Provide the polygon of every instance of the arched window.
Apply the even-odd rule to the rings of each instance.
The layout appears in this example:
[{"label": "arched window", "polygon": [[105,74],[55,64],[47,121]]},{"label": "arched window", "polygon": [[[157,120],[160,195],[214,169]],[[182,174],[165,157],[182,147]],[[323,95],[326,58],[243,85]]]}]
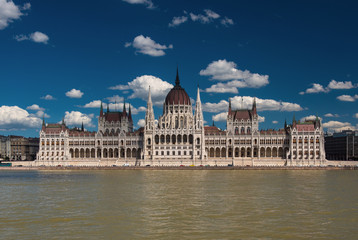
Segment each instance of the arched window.
[{"label": "arched window", "polygon": [[199,143],[200,145],[200,138],[198,138],[196,140],[198,145]]},{"label": "arched window", "polygon": [[170,142],[170,135],[166,135],[166,143],[169,144]]},{"label": "arched window", "polygon": [[192,144],[193,142],[193,135],[190,134],[189,137],[189,143]]},{"label": "arched window", "polygon": [[245,134],[245,130],[244,127],[241,127],[241,134]]},{"label": "arched window", "polygon": [[175,128],[177,129],[179,124],[178,119],[178,117],[176,117],[175,120]]},{"label": "arched window", "polygon": [[250,134],[251,132],[251,128],[249,126],[247,129],[247,133]]},{"label": "arched window", "polygon": [[[157,135],[155,135],[155,144],[159,144],[159,136]],[[149,143],[148,142],[148,144],[149,144]]]},{"label": "arched window", "polygon": [[239,130],[237,126],[235,129],[235,133],[236,135],[239,134]]},{"label": "arched window", "polygon": [[176,137],[173,133],[172,138],[172,144],[175,144],[176,142]]},{"label": "arched window", "polygon": [[182,116],[180,119],[180,128],[184,128],[184,120]]},{"label": "arched window", "polygon": [[151,139],[149,137],[147,140],[147,144],[150,145],[151,145]]}]

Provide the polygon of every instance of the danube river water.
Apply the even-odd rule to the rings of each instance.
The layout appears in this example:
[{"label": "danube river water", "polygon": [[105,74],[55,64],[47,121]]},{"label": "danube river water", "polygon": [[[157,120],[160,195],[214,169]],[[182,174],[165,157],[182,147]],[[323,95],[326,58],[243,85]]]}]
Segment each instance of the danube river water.
[{"label": "danube river water", "polygon": [[358,171],[338,170],[239,170],[232,171],[218,170],[120,170],[90,171],[0,171],[0,229],[1,239],[356,239],[358,234]]}]

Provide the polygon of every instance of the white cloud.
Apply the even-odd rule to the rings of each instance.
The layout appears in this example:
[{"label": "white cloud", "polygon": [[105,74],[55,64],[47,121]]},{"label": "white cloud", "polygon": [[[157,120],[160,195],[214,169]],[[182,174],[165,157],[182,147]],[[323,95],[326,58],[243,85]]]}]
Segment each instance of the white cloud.
[{"label": "white cloud", "polygon": [[[105,112],[108,104],[110,111],[122,111],[123,109],[123,101],[122,103],[116,102],[118,103],[112,103],[106,104],[108,103],[103,103],[102,102],[103,106]],[[101,104],[101,100],[94,100],[88,103],[83,106],[79,106],[79,107],[88,108],[100,108]],[[142,106],[138,108],[136,108],[132,105],[130,103],[131,109],[131,113],[134,114],[134,115],[139,113],[140,112],[145,112],[146,110],[146,108]],[[127,113],[129,110],[129,105],[130,104],[126,103],[126,107]]]},{"label": "white cloud", "polygon": [[149,85],[151,89],[151,95],[153,104],[160,106],[162,106],[164,99],[169,91],[169,90],[173,88],[173,85],[154,76],[150,75],[144,75],[134,79],[134,80],[130,82],[126,85],[118,85],[109,88],[115,90],[131,90],[134,92],[128,98],[140,98],[147,102],[148,95]]},{"label": "white cloud", "polygon": [[50,115],[46,114],[44,111],[40,110],[36,112],[36,116],[40,118],[50,118]]},{"label": "white cloud", "polygon": [[14,5],[16,4],[11,0],[0,0],[0,30],[5,29],[9,24],[15,20],[20,19],[21,16],[25,14],[21,11],[24,11],[30,9],[31,5],[30,3],[25,3],[22,7],[18,5]]},{"label": "white cloud", "polygon": [[353,96],[347,95],[342,95],[337,97],[338,100],[343,101],[351,102],[355,102],[356,99],[358,99],[358,95],[357,94]]},{"label": "white cloud", "polygon": [[225,17],[225,18],[221,20],[221,24],[223,24],[225,26],[233,25],[234,23],[235,22],[231,19],[227,17]]},{"label": "white cloud", "polygon": [[330,90],[328,89],[323,87],[321,84],[314,83],[311,85],[314,85],[310,88],[306,89],[306,91],[304,92],[300,92],[301,96],[302,95],[306,93],[308,94],[313,93],[328,92]]},{"label": "white cloud", "polygon": [[111,97],[108,97],[106,98],[108,101],[113,103],[114,102],[118,102],[116,103],[123,102],[124,98],[119,96],[120,95],[115,95]]},{"label": "white cloud", "polygon": [[183,23],[187,22],[188,18],[187,16],[178,16],[180,17],[175,17],[173,18],[171,23],[169,23],[169,27],[175,27],[181,25]]},{"label": "white cloud", "polygon": [[261,116],[258,116],[258,121],[260,122],[264,122],[265,121],[265,117]]},{"label": "white cloud", "polygon": [[185,10],[183,16],[174,17],[171,23],[169,23],[169,27],[173,27],[181,25],[183,23],[188,21],[189,19],[194,22],[199,22],[203,24],[208,24],[213,22],[216,20],[220,20],[220,23],[225,26],[233,25],[234,24],[233,20],[227,17],[221,18],[221,16],[217,13],[209,9],[204,9],[204,14],[195,14],[191,12],[191,13],[188,14]]},{"label": "white cloud", "polygon": [[48,94],[45,96],[41,97],[41,99],[48,100],[54,100],[56,99],[52,96]]},{"label": "white cloud", "polygon": [[136,52],[156,57],[160,56],[164,56],[166,54],[163,50],[172,49],[174,45],[167,45],[169,46],[159,44],[154,41],[149,37],[145,37],[142,35],[138,35],[140,36],[135,37],[132,43],[125,43],[125,47],[133,46],[136,50]]},{"label": "white cloud", "polygon": [[[256,98],[257,110],[260,111],[285,111],[289,112],[296,111],[300,111],[304,109],[298,104],[287,102],[278,101],[271,99],[264,99]],[[254,97],[246,96],[241,97],[237,96],[231,98],[232,110],[243,109],[251,109],[253,103]],[[222,100],[218,103],[203,103],[203,111],[210,112],[218,112],[223,111],[228,109],[228,101]]]},{"label": "white cloud", "polygon": [[[314,115],[308,115],[310,116],[303,117],[299,120],[302,122],[308,121],[312,121],[316,120],[316,117],[318,116]],[[321,120],[323,119],[321,117],[317,117]]]},{"label": "white cloud", "polygon": [[353,117],[358,119],[358,113],[355,113],[353,116]]},{"label": "white cloud", "polygon": [[66,124],[71,126],[84,124],[85,126],[90,127],[94,127],[94,125],[92,122],[92,118],[95,116],[92,114],[85,114],[78,111],[70,111],[72,112],[67,111],[66,110],[64,119],[66,123]]},{"label": "white cloud", "polygon": [[278,124],[278,121],[275,120],[271,122],[274,124]]},{"label": "white cloud", "polygon": [[218,103],[211,103],[209,102],[205,103],[202,105],[203,111],[208,112],[219,112],[224,110],[228,110],[228,101],[222,100]]},{"label": "white cloud", "polygon": [[216,84],[213,84],[210,88],[206,88],[205,91],[205,92],[222,93],[232,93],[236,94],[239,92],[237,88],[239,87],[237,86],[242,86],[242,82],[236,80],[225,83],[222,83],[220,82]]},{"label": "white cloud", "polygon": [[29,40],[38,43],[42,43],[47,44],[49,40],[49,37],[45,34],[41,32],[37,31],[33,33],[32,33],[29,35],[22,35],[24,34],[16,35],[15,38],[18,42],[19,41]]},{"label": "white cloud", "polygon": [[[205,90],[209,92],[214,92],[214,90],[218,90],[218,92],[230,92],[229,88],[243,88],[247,87],[252,88],[257,88],[265,86],[270,82],[268,81],[269,75],[262,75],[245,70],[244,71],[237,69],[237,65],[233,61],[229,62],[225,59],[222,60],[214,61],[208,65],[206,69],[201,70],[199,74],[202,76],[211,76],[211,80],[230,81],[230,82],[223,84],[216,84]],[[231,90],[232,94],[236,90]]]},{"label": "white cloud", "polygon": [[152,9],[155,8],[153,2],[150,0],[122,0],[122,1],[132,4],[141,4],[146,5],[148,9]]},{"label": "white cloud", "polygon": [[355,127],[351,125],[352,124],[348,122],[330,121],[326,123],[323,123],[323,127],[328,129],[328,131],[332,132],[339,132],[343,130],[353,130],[357,129]]},{"label": "white cloud", "polygon": [[44,108],[39,107],[39,105],[35,104],[32,105],[27,107],[26,109],[30,110],[39,111],[44,111]]},{"label": "white cloud", "polygon": [[71,90],[67,92],[66,91],[66,96],[72,98],[80,98],[82,97],[84,93],[79,90],[73,89]]},{"label": "white cloud", "polygon": [[205,24],[212,22],[215,18],[216,19],[220,17],[220,15],[209,9],[204,9],[205,15],[199,14],[195,14],[191,13],[189,14],[192,21],[198,21]]},{"label": "white cloud", "polygon": [[145,119],[139,119],[139,122],[138,120],[137,124],[139,127],[144,127],[145,125]]},{"label": "white cloud", "polygon": [[218,122],[222,121],[226,121],[227,119],[227,114],[229,113],[225,112],[222,112],[224,113],[220,113],[216,115],[214,115],[212,116],[212,120]]},{"label": "white cloud", "polygon": [[17,106],[6,106],[4,105],[0,107],[0,130],[4,131],[11,130],[24,130],[30,128],[37,128],[41,126],[41,124],[42,120],[40,118],[33,116],[30,114],[25,110]]},{"label": "white cloud", "polygon": [[339,115],[337,114],[328,113],[323,116],[327,117],[339,117]]},{"label": "white cloud", "polygon": [[334,81],[336,80],[331,80],[331,81],[328,86],[329,89],[351,89],[356,87],[355,85],[354,87],[351,81],[340,82]]},{"label": "white cloud", "polygon": [[323,87],[322,85],[317,83],[313,83],[311,88],[306,89],[306,90],[299,93],[299,94],[304,95],[302,94],[319,93],[323,92],[326,93],[332,91],[330,90],[341,89],[350,89],[358,87],[356,86],[358,85],[353,85],[351,81],[340,82],[334,81],[336,80],[331,80],[328,85],[327,87]]}]

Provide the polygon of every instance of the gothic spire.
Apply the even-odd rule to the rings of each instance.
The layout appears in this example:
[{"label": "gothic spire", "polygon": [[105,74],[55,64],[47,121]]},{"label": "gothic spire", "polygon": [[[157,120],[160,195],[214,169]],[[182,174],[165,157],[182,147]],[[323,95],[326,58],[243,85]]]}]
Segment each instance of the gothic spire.
[{"label": "gothic spire", "polygon": [[82,122],[81,129],[82,133],[84,130],[83,120]]},{"label": "gothic spire", "polygon": [[109,111],[109,102],[107,105],[107,114]]},{"label": "gothic spire", "polygon": [[180,82],[179,78],[178,67],[177,68],[177,72],[176,77],[175,86],[180,86]]},{"label": "gothic spire", "polygon": [[129,112],[128,116],[129,114],[129,119],[132,119],[131,112],[131,105],[129,103]]},{"label": "gothic spire", "polygon": [[126,113],[125,101],[124,99],[123,109],[123,113]]},{"label": "gothic spire", "polygon": [[229,98],[229,106],[228,113],[231,114],[231,98]]},{"label": "gothic spire", "polygon": [[194,122],[197,129],[201,129],[203,128],[203,124],[204,120],[203,119],[203,115],[202,111],[200,95],[200,90],[198,86],[197,93],[197,98],[195,108]]},{"label": "gothic spire", "polygon": [[254,97],[253,105],[252,108],[252,112],[255,114],[257,114],[256,105],[256,97]]},{"label": "gothic spire", "polygon": [[101,100],[100,114],[100,116],[103,116],[103,104]]}]

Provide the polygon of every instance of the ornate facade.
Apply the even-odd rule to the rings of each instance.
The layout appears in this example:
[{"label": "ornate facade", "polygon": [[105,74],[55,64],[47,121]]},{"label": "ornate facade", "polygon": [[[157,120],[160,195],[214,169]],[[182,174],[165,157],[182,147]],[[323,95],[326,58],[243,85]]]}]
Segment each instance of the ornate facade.
[{"label": "ornate facade", "polygon": [[149,87],[145,124],[143,128],[133,131],[133,123],[130,106],[127,114],[125,103],[122,112],[117,111],[113,112],[108,109],[106,113],[101,106],[97,132],[90,132],[83,129],[70,129],[65,125],[64,121],[60,124],[43,124],[40,134],[40,149],[37,157],[36,164],[41,165],[58,165],[117,166],[187,166],[212,165],[225,166],[229,165],[256,166],[296,166],[325,165],[324,137],[320,118],[301,122],[294,119],[290,125],[285,124],[283,129],[276,130],[259,130],[259,118],[257,111],[255,99],[251,109],[232,109],[230,100],[227,117],[227,130],[222,130],[214,126],[204,126],[204,121],[201,104],[199,88],[197,92],[194,114],[191,101],[187,93],[181,86],[178,71],[177,72],[175,85],[165,98],[162,115],[155,119],[150,89]]}]

